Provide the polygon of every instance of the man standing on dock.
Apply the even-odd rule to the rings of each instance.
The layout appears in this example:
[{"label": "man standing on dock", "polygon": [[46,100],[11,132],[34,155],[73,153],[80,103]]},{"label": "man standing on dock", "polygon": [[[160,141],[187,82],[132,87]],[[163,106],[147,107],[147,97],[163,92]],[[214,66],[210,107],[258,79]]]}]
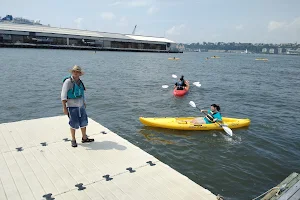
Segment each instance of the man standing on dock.
[{"label": "man standing on dock", "polygon": [[94,140],[87,137],[86,132],[86,127],[88,124],[88,119],[85,108],[86,108],[86,101],[84,93],[85,89],[83,82],[79,79],[84,73],[80,66],[75,65],[71,70],[69,70],[72,75],[64,78],[63,83],[61,94],[61,99],[63,107],[63,113],[69,117],[69,122],[72,140],[71,143],[73,147],[77,147],[77,144],[75,136],[75,131],[80,128],[82,133],[82,143],[89,142],[93,142]]}]

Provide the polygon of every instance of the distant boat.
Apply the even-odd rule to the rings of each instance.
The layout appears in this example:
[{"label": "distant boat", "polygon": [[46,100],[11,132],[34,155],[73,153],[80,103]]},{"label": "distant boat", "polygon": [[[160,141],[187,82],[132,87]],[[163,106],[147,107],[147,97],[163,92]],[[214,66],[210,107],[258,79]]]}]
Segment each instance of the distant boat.
[{"label": "distant boat", "polygon": [[245,54],[250,54],[252,52],[248,52],[246,48],[246,50],[240,53]]},{"label": "distant boat", "polygon": [[168,58],[168,60],[179,60],[181,58],[177,58],[173,57],[175,58]]},{"label": "distant boat", "polygon": [[221,58],[218,56],[212,56],[214,57],[210,57],[213,58]]},{"label": "distant boat", "polygon": [[263,61],[268,61],[268,59],[266,58],[257,58],[254,60]]}]

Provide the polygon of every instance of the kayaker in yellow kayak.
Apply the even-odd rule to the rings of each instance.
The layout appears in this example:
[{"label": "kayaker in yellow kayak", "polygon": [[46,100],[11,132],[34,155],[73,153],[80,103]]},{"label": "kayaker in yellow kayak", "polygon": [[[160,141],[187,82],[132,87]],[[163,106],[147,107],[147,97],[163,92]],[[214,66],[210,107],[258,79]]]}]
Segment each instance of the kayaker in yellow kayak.
[{"label": "kayaker in yellow kayak", "polygon": [[209,124],[213,123],[217,121],[219,122],[222,121],[222,117],[220,111],[221,110],[219,105],[215,104],[212,104],[211,106],[211,110],[201,110],[201,113],[203,113],[207,115],[204,117],[200,117],[194,118],[191,122],[191,123],[196,124]]},{"label": "kayaker in yellow kayak", "polygon": [[174,90],[177,86],[177,90],[183,90],[187,85],[185,79],[184,81],[184,76],[182,75],[178,82],[175,83],[174,88]]}]

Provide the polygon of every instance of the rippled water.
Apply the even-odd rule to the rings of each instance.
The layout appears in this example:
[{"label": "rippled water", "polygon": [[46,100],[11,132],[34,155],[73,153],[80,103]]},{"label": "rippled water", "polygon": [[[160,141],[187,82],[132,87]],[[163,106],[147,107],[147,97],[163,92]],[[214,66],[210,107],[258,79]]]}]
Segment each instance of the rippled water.
[{"label": "rippled water", "polygon": [[[300,109],[300,96],[299,92],[300,78],[300,57],[294,56],[265,55],[269,62],[255,61],[260,55],[218,54],[221,58],[205,60],[215,54],[206,53],[163,54],[149,53],[101,52],[56,50],[14,49],[0,49],[0,63],[1,75],[0,84],[2,88],[0,107],[0,123],[29,119],[61,115],[62,111],[60,99],[60,93],[63,77],[68,75],[68,69],[75,64],[82,65],[87,74],[82,77],[87,89],[87,112],[90,117],[177,170],[202,186],[231,200],[251,199],[276,185],[291,173],[295,171],[300,173],[300,138],[298,113]],[[164,116],[195,116],[199,114],[196,110],[188,105],[189,100],[195,101],[200,108],[206,108],[213,103],[217,103],[221,105],[223,116],[251,119],[251,124],[249,128],[234,130],[234,137],[230,138],[224,135],[222,131],[194,132],[169,130],[145,127],[138,120],[139,116],[155,117]],[[173,98],[171,89],[162,89],[161,85],[168,84],[173,85],[175,80],[170,77],[173,73],[179,75],[184,74],[186,79],[192,82],[200,81],[202,88],[191,87],[188,95],[182,98]],[[168,60],[167,57],[180,57],[179,61]]]}]

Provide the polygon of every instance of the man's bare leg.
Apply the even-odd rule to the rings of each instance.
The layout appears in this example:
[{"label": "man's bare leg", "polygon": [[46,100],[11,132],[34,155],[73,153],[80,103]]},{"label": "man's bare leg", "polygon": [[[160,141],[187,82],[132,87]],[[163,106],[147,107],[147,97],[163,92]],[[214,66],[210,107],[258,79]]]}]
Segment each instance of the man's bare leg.
[{"label": "man's bare leg", "polygon": [[82,127],[84,128],[81,128],[82,136],[83,141],[84,140],[87,139],[86,131],[86,127]]},{"label": "man's bare leg", "polygon": [[76,141],[75,137],[75,133],[76,129],[70,128],[72,140],[74,141],[75,139]]}]

